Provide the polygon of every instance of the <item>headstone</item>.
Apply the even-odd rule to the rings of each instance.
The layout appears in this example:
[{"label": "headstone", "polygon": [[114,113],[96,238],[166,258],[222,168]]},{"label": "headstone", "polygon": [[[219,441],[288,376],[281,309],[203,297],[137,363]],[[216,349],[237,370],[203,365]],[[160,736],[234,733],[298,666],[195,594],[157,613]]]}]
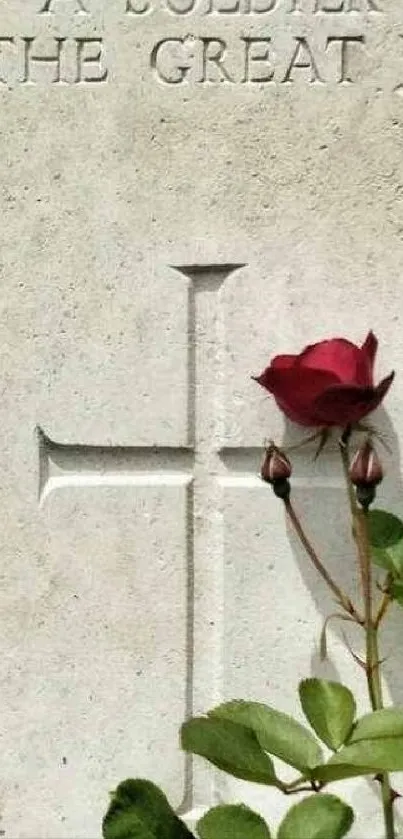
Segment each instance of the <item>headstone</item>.
[{"label": "headstone", "polygon": [[[295,697],[298,680],[313,671],[340,677],[360,691],[362,710],[366,708],[363,682],[338,633],[329,636],[333,662],[324,669],[316,659],[317,641],[324,618],[334,607],[288,532],[280,505],[257,477],[264,439],[283,440],[284,422],[275,406],[251,380],[276,352],[293,351],[329,335],[343,334],[359,342],[371,326],[380,338],[380,369],[386,373],[403,358],[400,316],[402,233],[403,24],[398,0],[103,0],[4,0],[0,9],[0,68],[2,192],[2,372],[0,484],[3,531],[0,592],[1,754],[0,827],[8,837],[68,839],[97,837],[110,792],[125,777],[147,776],[162,785],[173,804],[187,817],[220,799],[249,801],[275,823],[288,805],[274,792],[229,781],[179,751],[178,727],[189,714],[203,712],[223,698],[255,697],[302,717]],[[346,585],[352,583],[354,563],[343,516],[343,490],[335,454],[313,465],[306,454],[296,454],[296,497],[319,544]],[[359,779],[345,789],[345,797],[365,810],[354,836],[383,835],[376,797]],[[402,429],[402,390],[398,380],[387,403],[396,436]],[[401,704],[402,679],[390,664],[386,679],[390,700]],[[400,488],[397,466],[390,465],[389,495],[395,502]]]}]

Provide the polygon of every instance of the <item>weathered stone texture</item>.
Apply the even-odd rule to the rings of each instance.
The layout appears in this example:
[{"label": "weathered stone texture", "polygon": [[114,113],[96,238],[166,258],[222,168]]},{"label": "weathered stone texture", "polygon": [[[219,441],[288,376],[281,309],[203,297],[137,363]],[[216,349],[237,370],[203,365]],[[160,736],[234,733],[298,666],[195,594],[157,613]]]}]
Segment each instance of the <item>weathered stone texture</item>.
[{"label": "weathered stone texture", "polygon": [[[258,697],[297,714],[297,680],[311,671],[339,676],[365,690],[336,630],[329,640],[332,662],[324,668],[317,660],[318,633],[332,605],[287,531],[280,506],[256,477],[264,438],[284,439],[284,423],[273,402],[249,379],[278,351],[296,351],[309,342],[340,333],[359,342],[371,326],[380,338],[380,373],[402,363],[401,276],[403,257],[403,19],[399,0],[26,0],[6,0],[0,7],[1,310],[0,495],[3,523],[0,582],[1,746],[0,810],[6,838],[89,839],[98,835],[109,792],[126,775],[151,776],[187,811],[214,801],[214,775],[197,761],[193,775],[178,746],[177,727],[188,712],[205,710],[222,696]],[[298,454],[296,502],[305,510],[317,542],[325,547],[334,570],[348,585],[354,578],[348,534],[337,536],[344,496],[336,457],[312,465],[307,455]],[[376,801],[359,780],[345,791],[354,804],[367,806],[354,836],[381,835]],[[235,799],[245,795],[274,820],[285,806],[275,795],[219,779],[219,788]],[[399,376],[386,402],[390,419],[378,412],[394,446],[402,430],[403,392]],[[403,703],[400,653],[387,667],[387,685],[392,702]],[[390,463],[385,491],[395,506],[401,486],[398,467]],[[398,619],[388,629],[386,653],[402,629]]]}]

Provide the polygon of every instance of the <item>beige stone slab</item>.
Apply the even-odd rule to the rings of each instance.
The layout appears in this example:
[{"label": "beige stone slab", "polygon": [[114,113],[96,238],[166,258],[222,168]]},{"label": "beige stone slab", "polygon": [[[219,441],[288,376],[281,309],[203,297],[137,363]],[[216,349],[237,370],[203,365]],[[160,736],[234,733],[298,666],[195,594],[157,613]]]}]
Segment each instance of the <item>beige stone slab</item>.
[{"label": "beige stone slab", "polygon": [[178,807],[188,793],[185,759],[177,747],[177,732],[188,705],[189,676],[188,577],[185,525],[186,509],[185,487],[129,486],[116,480],[116,486],[97,484],[56,489],[45,501],[30,532],[31,552],[23,554],[21,540],[13,542],[10,564],[18,582],[15,590],[3,569],[2,614],[2,750],[5,768],[2,778],[3,824],[7,834],[24,837],[96,836],[108,801],[108,794],[124,776],[147,776],[163,786]]},{"label": "beige stone slab", "polygon": [[[110,787],[125,774],[148,774],[162,783],[176,805],[187,791],[185,807],[202,807],[214,801],[216,778],[197,761],[191,791],[176,733],[185,712],[204,710],[224,695],[265,691],[265,672],[276,669],[275,701],[291,712],[296,706],[292,685],[307,671],[322,617],[316,580],[305,572],[280,515],[256,477],[264,438],[295,439],[272,402],[251,380],[276,352],[293,351],[328,335],[343,334],[359,342],[371,326],[380,337],[379,375],[399,366],[403,357],[401,328],[403,20],[399,0],[95,0],[4,0],[0,10],[0,245],[1,510],[4,534],[0,578],[4,774],[0,808],[7,836],[89,839],[100,833],[100,818]],[[332,454],[311,480],[308,459],[298,458],[297,495],[320,542],[340,495],[338,466]],[[395,446],[402,427],[402,391],[398,376],[387,402],[389,420],[381,411],[376,417]],[[385,498],[398,510],[401,487],[399,464],[385,453],[389,476]],[[335,636],[335,665],[347,679],[354,678],[339,637]],[[280,596],[293,579],[296,587],[277,617],[265,592]],[[402,686],[388,664],[387,687],[395,701]],[[385,639],[391,647],[402,630],[392,620]],[[364,832],[376,805],[367,798]],[[359,805],[363,786],[347,792]],[[264,809],[264,797],[254,791],[253,802]],[[265,564],[275,545],[274,565]],[[314,487],[308,502],[304,487]]]}]

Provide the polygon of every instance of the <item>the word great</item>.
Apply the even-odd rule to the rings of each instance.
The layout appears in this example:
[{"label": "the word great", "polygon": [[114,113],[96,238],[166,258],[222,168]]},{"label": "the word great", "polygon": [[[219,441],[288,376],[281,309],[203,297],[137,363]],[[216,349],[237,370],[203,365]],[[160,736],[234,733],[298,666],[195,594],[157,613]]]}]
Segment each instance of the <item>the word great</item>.
[{"label": "the word great", "polygon": [[237,45],[231,52],[223,39],[202,37],[164,38],[155,45],[150,61],[158,79],[168,84],[179,84],[190,80],[199,83],[210,82],[239,83],[292,84],[303,71],[305,80],[309,83],[353,83],[354,79],[350,69],[350,53],[365,41],[363,36],[329,36],[320,55],[316,53],[308,38],[300,36],[289,37],[286,46],[283,37],[282,50],[276,49],[276,41],[271,36],[263,37],[241,36]]}]

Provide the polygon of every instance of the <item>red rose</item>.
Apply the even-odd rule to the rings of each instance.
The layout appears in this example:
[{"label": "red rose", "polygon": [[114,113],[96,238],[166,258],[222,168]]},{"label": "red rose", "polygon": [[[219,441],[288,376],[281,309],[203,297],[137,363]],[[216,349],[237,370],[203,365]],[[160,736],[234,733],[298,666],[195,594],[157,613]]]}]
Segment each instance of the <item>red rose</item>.
[{"label": "red rose", "polygon": [[290,420],[305,426],[318,426],[323,427],[338,426],[345,427],[360,420],[380,404],[387,392],[394,378],[393,372],[375,387],[373,380],[373,368],[378,342],[371,330],[361,348],[343,338],[335,338],[307,346],[299,355],[282,355],[276,356],[262,374],[254,378],[260,385],[273,394],[279,407]]}]

